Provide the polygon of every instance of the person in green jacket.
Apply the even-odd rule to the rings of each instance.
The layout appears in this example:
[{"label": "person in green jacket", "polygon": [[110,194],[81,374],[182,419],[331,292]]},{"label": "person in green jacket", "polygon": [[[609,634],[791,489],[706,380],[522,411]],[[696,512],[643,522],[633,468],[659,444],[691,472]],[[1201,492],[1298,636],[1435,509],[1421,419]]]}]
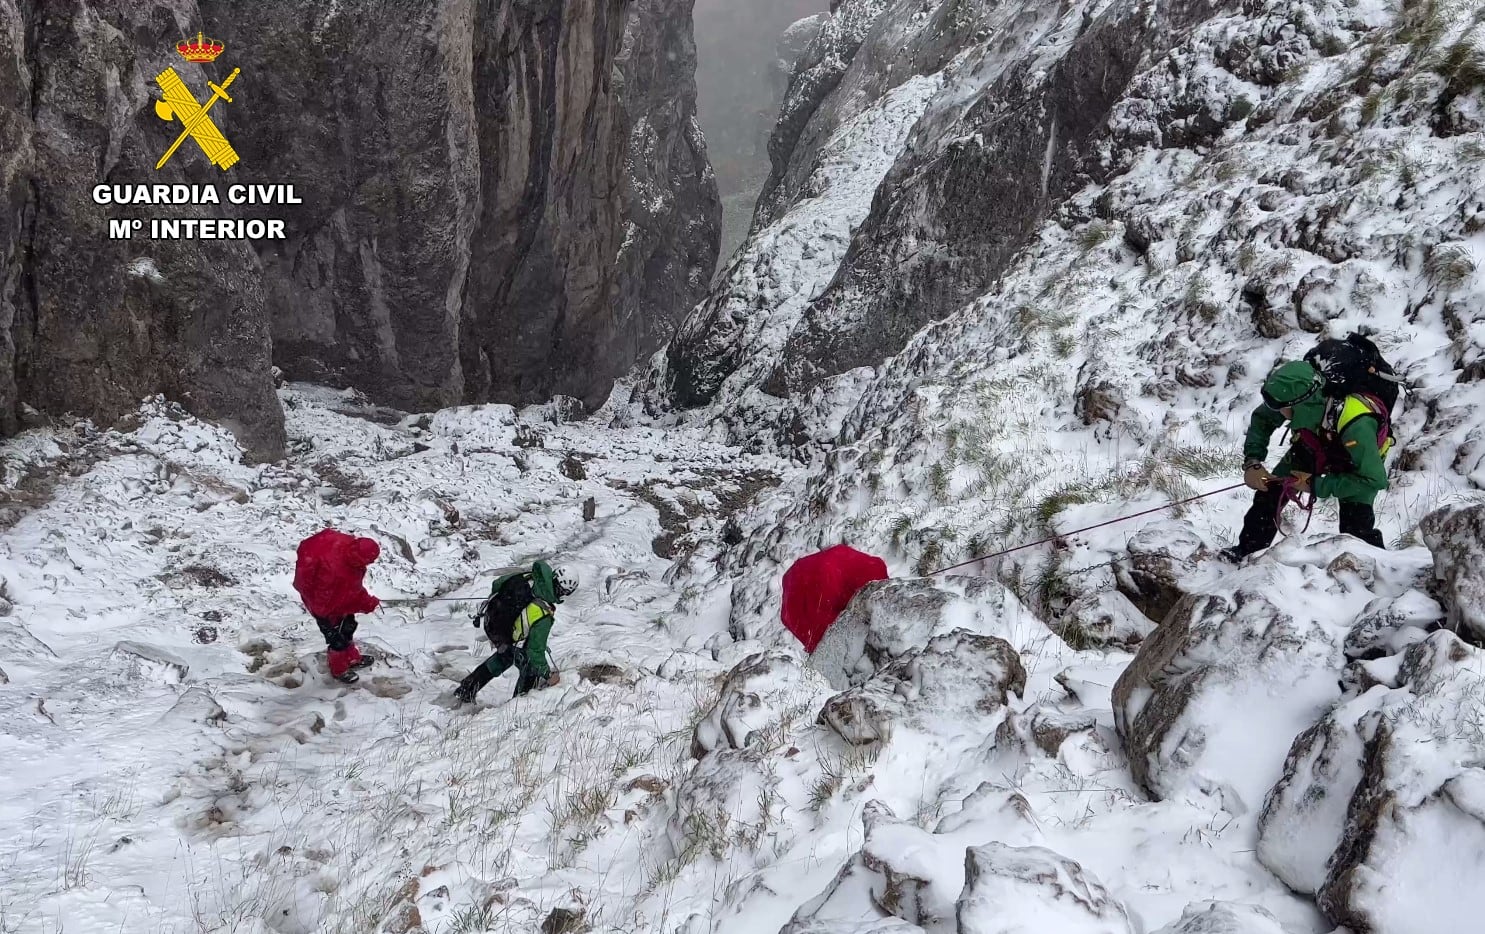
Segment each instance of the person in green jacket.
[{"label": "person in green jacket", "polygon": [[507,569],[493,584],[490,598],[485,601],[475,619],[476,625],[482,625],[496,651],[462,680],[455,692],[456,701],[469,704],[484,686],[514,665],[520,675],[513,696],[522,696],[538,686],[549,687],[559,683],[559,675],[550,670],[547,659],[547,646],[557,604],[577,589],[577,576],[569,569],[554,570],[546,561],[536,561],[529,571],[518,568]]},{"label": "person in green jacket", "polygon": [[[1382,535],[1375,527],[1374,501],[1378,493],[1389,488],[1383,458],[1392,441],[1382,439],[1379,429],[1387,425],[1387,410],[1372,396],[1351,395],[1339,400],[1326,398],[1322,374],[1309,362],[1293,361],[1280,364],[1268,375],[1263,387],[1264,402],[1252,414],[1244,445],[1244,482],[1256,491],[1236,546],[1222,550],[1223,557],[1234,562],[1270,546],[1277,533],[1284,478],[1294,477],[1296,490],[1340,501],[1339,530],[1379,548],[1384,547]],[[1287,422],[1295,442],[1270,473],[1264,465],[1272,435]]]}]

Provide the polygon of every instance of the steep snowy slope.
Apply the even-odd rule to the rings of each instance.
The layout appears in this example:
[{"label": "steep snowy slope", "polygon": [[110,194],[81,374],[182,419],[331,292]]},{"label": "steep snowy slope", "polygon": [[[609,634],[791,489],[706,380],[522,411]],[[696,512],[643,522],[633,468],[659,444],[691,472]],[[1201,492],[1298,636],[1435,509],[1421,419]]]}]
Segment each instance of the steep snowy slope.
[{"label": "steep snowy slope", "polygon": [[[503,917],[502,926],[593,901],[622,913],[644,881],[642,860],[632,858],[622,878],[604,879],[614,856],[639,847],[641,833],[612,833],[585,853],[597,822],[645,800],[675,765],[668,733],[682,727],[718,664],[689,652],[667,671],[666,659],[726,624],[670,615],[675,591],[661,580],[670,554],[720,530],[720,515],[777,481],[775,464],[640,428],[614,434],[558,422],[559,409],[464,408],[403,420],[342,394],[302,387],[282,392],[294,455],[285,464],[247,467],[231,437],[159,402],[146,404],[135,432],[30,432],[3,448],[8,502],[19,504],[0,543],[4,617],[0,619],[0,931],[367,931],[421,912],[425,930],[478,931],[477,917]],[[473,717],[431,705],[483,657],[468,618],[495,568],[548,555],[578,569],[586,587],[566,604],[551,648],[566,678],[559,687],[509,705],[510,678],[490,685],[479,700],[497,709]],[[295,544],[326,523],[377,537],[384,550],[368,581],[380,597],[452,596],[363,617],[361,643],[386,658],[351,689],[327,679],[321,639],[290,589]]]},{"label": "steep snowy slope", "polygon": [[[854,190],[807,198],[753,236],[728,288],[697,309],[685,333],[709,334],[701,361],[736,367],[717,388],[726,402],[686,417],[725,425],[735,439],[828,451],[766,541],[734,550],[727,572],[772,579],[759,563],[844,534],[921,570],[1187,493],[1230,475],[1259,381],[1276,359],[1301,353],[1320,335],[1368,326],[1411,384],[1396,429],[1406,441],[1394,463],[1395,485],[1381,505],[1388,537],[1396,540],[1451,489],[1467,487],[1478,469],[1476,404],[1485,217],[1477,176],[1485,161],[1479,74],[1482,12],[1465,4],[1289,3],[1276,0],[1213,18],[1148,66],[1113,107],[1088,164],[1109,180],[1081,188],[1028,240],[999,282],[877,366],[853,370],[811,392],[778,397],[763,391],[782,350],[805,327],[803,289],[841,276],[840,251],[811,250],[809,281],[755,275],[781,260],[790,272],[801,267],[776,239],[823,211],[865,210]],[[653,386],[673,380],[681,405],[689,398],[678,339],[652,375]],[[1213,542],[1236,521],[1241,495],[1212,503],[1203,527]],[[897,241],[874,225],[876,210],[858,217],[853,244]],[[878,114],[900,97],[899,89],[865,112]],[[1063,565],[1076,566],[1094,555],[1067,551]],[[889,175],[874,203],[894,196]]]},{"label": "steep snowy slope", "polygon": [[[788,644],[776,621],[779,573],[801,553],[842,540],[888,557],[898,573],[917,573],[1216,489],[1236,479],[1241,439],[1262,377],[1277,359],[1299,355],[1320,336],[1367,326],[1411,383],[1395,429],[1402,440],[1378,514],[1394,556],[1340,538],[1277,548],[1247,582],[1204,560],[1233,535],[1248,497],[1235,492],[1156,518],[1113,526],[968,570],[1007,583],[1024,606],[1076,644],[1097,644],[1110,629],[1138,636],[1178,604],[1184,611],[1128,670],[1117,698],[1092,696],[1076,666],[1043,700],[1070,717],[1108,717],[1131,754],[1148,748],[1149,762],[1130,762],[1140,796],[1171,797],[1214,816],[1206,828],[1236,855],[1254,849],[1263,799],[1278,778],[1319,753],[1308,731],[1340,697],[1373,688],[1399,691],[1412,718],[1441,694],[1401,652],[1443,618],[1417,528],[1428,511],[1478,494],[1485,208],[1478,179],[1485,162],[1485,11],[1470,3],[1254,2],[1208,7],[1150,4],[1141,11],[1175,26],[1151,43],[1077,143],[1049,142],[1061,75],[1076,76],[1081,42],[1132,12],[1121,3],[1079,6],[1020,5],[1023,18],[961,42],[946,64],[913,54],[948,37],[944,19],[967,11],[1011,17],[1006,5],[846,2],[814,51],[822,66],[796,74],[796,88],[776,139],[799,140],[725,287],[699,308],[648,376],[648,410],[673,424],[699,424],[757,449],[775,447],[812,466],[739,528],[738,543],[693,566],[691,580],[726,582],[734,635]],[[1325,913],[1355,930],[1463,930],[1476,904],[1436,916],[1426,896],[1398,900],[1378,880],[1403,860],[1416,880],[1447,872],[1456,856],[1475,869],[1477,817],[1446,837],[1379,837],[1366,830],[1382,791],[1368,784],[1330,788],[1341,804],[1331,841],[1304,855]],[[891,863],[868,844],[789,931],[965,930],[966,886],[957,918],[903,906],[902,877],[954,894],[967,877]],[[996,67],[1020,76],[1024,106],[1042,118],[1041,207],[1050,218],[1015,234],[1027,206],[1003,199],[977,201],[1028,162],[983,120],[1008,85],[966,81],[966,62],[993,60],[987,49],[1009,50]],[[1143,891],[1212,896],[1222,885],[1185,855],[1123,852],[1108,863],[1079,837],[1062,852],[1124,873],[1132,860],[1192,869],[1192,878],[1105,885],[1144,929],[1207,930],[1201,908],[1143,902]],[[901,141],[870,199],[808,179],[850,157],[849,130],[890,112],[906,88],[937,86],[910,132],[872,136],[872,156]],[[854,225],[850,241],[801,254],[783,240],[826,210]],[[1139,827],[1164,842],[1196,814],[1172,812],[1137,806]],[[958,800],[931,757],[919,800],[953,808]],[[1329,930],[1271,894],[1288,930]],[[876,768],[857,804],[904,791]],[[946,773],[985,777],[1004,744]],[[1128,659],[1111,654],[1092,681],[1107,690]],[[1454,696],[1474,696],[1469,661],[1451,670]],[[1277,646],[1311,660],[1278,670],[1264,667]],[[1256,865],[1245,900],[1280,891]],[[1367,745],[1370,763],[1420,756],[1427,746],[1382,753]],[[1271,843],[1264,860],[1281,878],[1293,857]],[[874,620],[921,613],[921,602],[869,611]],[[1060,813],[1055,796],[1030,797],[1030,814]],[[1038,646],[1037,661],[1057,668],[1071,659]],[[1192,772],[1190,743],[1217,756]],[[1107,820],[1108,804],[1085,804],[1084,820]],[[779,264],[810,279],[757,274]],[[1002,790],[1019,788],[1010,770],[991,780]],[[1316,525],[1333,528],[1334,504],[1324,505]],[[1275,930],[1250,918],[1231,929]],[[1087,930],[1124,930],[1106,917]],[[895,756],[925,761],[911,744]],[[1479,658],[1456,641],[1450,655]]]}]

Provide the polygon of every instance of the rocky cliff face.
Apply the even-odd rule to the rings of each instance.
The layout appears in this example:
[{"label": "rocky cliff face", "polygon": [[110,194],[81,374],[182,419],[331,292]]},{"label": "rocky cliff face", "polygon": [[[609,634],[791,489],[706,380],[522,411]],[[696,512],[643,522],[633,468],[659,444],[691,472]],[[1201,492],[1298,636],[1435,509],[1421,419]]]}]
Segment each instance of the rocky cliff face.
[{"label": "rocky cliff face", "polygon": [[608,349],[610,358],[628,364],[660,346],[671,334],[676,323],[704,296],[717,260],[721,234],[721,202],[697,115],[696,67],[698,54],[692,31],[691,0],[633,0],[618,65],[623,82],[619,93],[629,131],[623,200],[624,229],[619,258],[620,295],[615,313],[601,333],[587,336]]},{"label": "rocky cliff face", "polygon": [[[165,144],[153,110],[154,76],[171,63],[202,87],[201,71],[180,61],[172,48],[197,17],[193,0],[93,8],[82,2],[0,2],[0,40],[7,46],[0,77],[0,179],[6,209],[0,229],[0,328],[5,336],[0,342],[0,426],[13,431],[20,402],[45,412],[73,412],[111,419],[134,409],[141,397],[164,391],[203,415],[233,422],[247,448],[261,456],[274,456],[283,445],[282,417],[270,378],[270,352],[263,286],[256,258],[246,244],[230,241],[109,241],[106,222],[113,210],[93,204],[88,190],[100,180],[207,183],[222,173],[201,159],[174,159],[158,172],[153,168]],[[201,216],[210,210],[164,207],[156,216]]]},{"label": "rocky cliff face", "polygon": [[[689,0],[583,0],[555,5],[499,0],[450,0],[409,12],[402,4],[313,5],[281,0],[255,4],[186,0],[94,8],[82,2],[0,0],[0,37],[9,52],[0,74],[0,186],[6,221],[0,230],[0,425],[13,431],[20,403],[112,419],[154,391],[180,398],[202,415],[233,420],[255,455],[273,458],[282,447],[282,417],[270,382],[270,359],[293,377],[361,388],[380,401],[415,410],[470,401],[536,402],[558,393],[601,402],[615,376],[663,339],[668,323],[701,296],[716,250],[717,204],[694,116],[694,53],[689,44]],[[154,76],[170,64],[196,89],[241,67],[231,102],[212,112],[242,158],[227,176],[187,149],[158,173],[152,169],[165,135],[153,111]],[[104,209],[86,199],[90,185],[107,182],[293,182],[304,203],[291,206]],[[290,238],[251,247],[235,241],[107,241],[109,215],[285,217]],[[173,51],[174,42],[202,28],[228,48],[216,64],[188,66]]]},{"label": "rocky cliff face", "polygon": [[748,232],[755,202],[770,171],[768,142],[796,60],[803,52],[828,7],[828,0],[753,0],[747,4],[729,0],[696,0],[696,41],[700,52],[697,75],[700,118],[724,207],[723,259],[730,256]]},{"label": "rocky cliff face", "polygon": [[[294,242],[265,258],[274,298],[274,356],[290,375],[361,387],[387,402],[421,408],[475,401],[536,402],[558,393],[600,403],[615,376],[668,335],[670,323],[700,299],[717,244],[717,200],[695,124],[694,53],[687,0],[584,0],[556,5],[487,0],[439,3],[411,15],[394,2],[325,9],[288,0],[252,6],[209,0],[201,8],[272,80],[243,112],[258,131],[244,157],[267,176],[301,179],[309,192]],[[321,60],[306,62],[306,38]]]},{"label": "rocky cliff face", "polygon": [[[898,351],[925,324],[944,318],[993,285],[1057,204],[1099,174],[1094,148],[1113,109],[1138,71],[1196,25],[1235,1],[1193,0],[1150,6],[1130,0],[1053,4],[1037,1],[1007,4],[943,3],[930,6],[874,0],[842,2],[800,61],[770,146],[774,169],[759,202],[758,222],[777,221],[802,201],[819,194],[809,185],[832,138],[898,87],[919,76],[946,73],[945,91],[928,103],[899,158],[894,161],[828,286],[803,311],[762,388],[782,397],[810,389],[828,377],[879,362]],[[716,365],[716,332],[735,329],[726,318],[689,324],[685,338],[671,348],[670,361],[682,391],[676,395],[683,406],[707,401],[731,371]]]}]

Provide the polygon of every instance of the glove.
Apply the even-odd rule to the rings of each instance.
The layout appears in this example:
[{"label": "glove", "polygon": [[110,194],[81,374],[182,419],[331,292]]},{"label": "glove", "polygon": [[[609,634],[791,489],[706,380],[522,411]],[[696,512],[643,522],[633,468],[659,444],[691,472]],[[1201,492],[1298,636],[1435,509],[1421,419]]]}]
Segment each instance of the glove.
[{"label": "glove", "polygon": [[558,685],[560,682],[560,673],[553,671],[544,683],[544,687],[552,687]]},{"label": "glove", "polygon": [[1291,473],[1294,480],[1294,489],[1298,492],[1303,493],[1307,493],[1311,491],[1311,482],[1312,474],[1299,472]]},{"label": "glove", "polygon": [[1266,490],[1269,483],[1273,478],[1262,463],[1257,461],[1251,461],[1244,465],[1244,473],[1243,477],[1245,485],[1254,490],[1261,492]]}]

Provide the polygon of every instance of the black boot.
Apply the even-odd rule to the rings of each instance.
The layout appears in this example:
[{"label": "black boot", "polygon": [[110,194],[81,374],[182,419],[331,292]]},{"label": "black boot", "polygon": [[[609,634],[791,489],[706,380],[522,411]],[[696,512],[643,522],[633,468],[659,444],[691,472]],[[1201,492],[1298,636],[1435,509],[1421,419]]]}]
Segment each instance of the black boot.
[{"label": "black boot", "polygon": [[502,648],[488,658],[462,680],[455,694],[464,703],[472,702],[476,694],[492,680],[502,674],[513,662],[513,652],[510,646]]},{"label": "black boot", "polygon": [[1385,548],[1383,536],[1375,526],[1375,515],[1373,507],[1369,505],[1342,501],[1340,504],[1339,531],[1343,534],[1351,535],[1379,549]]},{"label": "black boot", "polygon": [[455,691],[454,695],[459,702],[465,704],[474,702],[476,695],[491,679],[483,665],[462,679]]}]

